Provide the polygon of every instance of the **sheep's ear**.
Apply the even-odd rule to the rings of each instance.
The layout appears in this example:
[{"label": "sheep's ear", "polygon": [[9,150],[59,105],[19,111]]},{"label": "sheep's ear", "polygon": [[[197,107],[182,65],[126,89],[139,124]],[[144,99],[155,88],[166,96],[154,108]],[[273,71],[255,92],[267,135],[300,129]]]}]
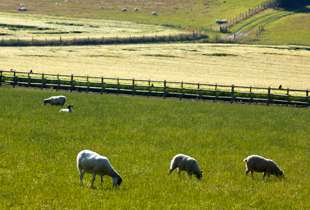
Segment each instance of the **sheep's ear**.
[{"label": "sheep's ear", "polygon": [[204,170],[201,170],[201,174],[203,171]]}]

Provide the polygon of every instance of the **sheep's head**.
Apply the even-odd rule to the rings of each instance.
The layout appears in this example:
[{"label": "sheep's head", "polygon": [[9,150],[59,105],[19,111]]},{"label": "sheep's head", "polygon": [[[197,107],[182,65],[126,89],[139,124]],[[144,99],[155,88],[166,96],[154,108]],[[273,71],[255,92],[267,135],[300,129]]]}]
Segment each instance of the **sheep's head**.
[{"label": "sheep's head", "polygon": [[44,107],[46,105],[47,101],[47,100],[42,101],[44,102]]},{"label": "sheep's head", "polygon": [[284,171],[281,171],[281,170],[275,175],[278,176],[285,176]]},{"label": "sheep's head", "polygon": [[201,180],[202,176],[202,174],[203,170],[199,172],[196,172],[194,173],[195,177],[199,180]]},{"label": "sheep's head", "polygon": [[115,187],[120,186],[120,185],[122,181],[121,177],[118,175],[117,176],[112,178],[113,180],[113,187]]}]

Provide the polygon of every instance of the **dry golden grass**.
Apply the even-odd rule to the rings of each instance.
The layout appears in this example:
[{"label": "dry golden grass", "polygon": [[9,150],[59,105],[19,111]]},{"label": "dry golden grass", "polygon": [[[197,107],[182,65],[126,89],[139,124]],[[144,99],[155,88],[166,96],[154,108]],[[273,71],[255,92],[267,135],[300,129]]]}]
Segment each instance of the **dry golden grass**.
[{"label": "dry golden grass", "polygon": [[7,70],[12,69],[19,71],[28,71],[31,69],[36,72],[112,77],[175,81],[194,82],[230,85],[241,85],[261,87],[277,87],[281,84],[283,88],[298,89],[310,89],[309,81],[310,75],[310,51],[305,49],[303,50],[294,50],[290,47],[258,46],[223,44],[193,44],[189,43],[185,44],[156,44],[122,45],[84,46],[56,47],[2,47],[0,54],[0,63],[1,69]]},{"label": "dry golden grass", "polygon": [[6,34],[2,38],[8,39],[9,38],[49,38],[47,39],[63,37],[66,38],[71,38],[75,37],[79,38],[94,37],[123,37],[148,35],[172,35],[184,33],[186,32],[176,28],[172,28],[156,25],[141,24],[129,22],[109,20],[103,20],[79,18],[65,17],[46,15],[39,15],[23,13],[12,14],[12,13],[0,13],[0,24],[6,24],[7,26],[0,27],[0,34]]}]

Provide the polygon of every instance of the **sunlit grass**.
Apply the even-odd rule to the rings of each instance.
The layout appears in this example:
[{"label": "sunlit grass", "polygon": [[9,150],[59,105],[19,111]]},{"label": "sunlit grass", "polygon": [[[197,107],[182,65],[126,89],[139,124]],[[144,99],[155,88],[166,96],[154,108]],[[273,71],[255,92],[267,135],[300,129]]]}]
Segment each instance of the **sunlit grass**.
[{"label": "sunlit grass", "polygon": [[93,20],[79,18],[65,17],[59,18],[58,16],[44,15],[13,14],[13,13],[0,13],[0,24],[5,24],[6,26],[0,27],[0,33],[7,35],[2,38],[42,38],[40,39],[49,38],[47,39],[63,37],[64,38],[77,38],[81,37],[85,38],[88,37],[92,38],[109,37],[116,37],[143,36],[143,35],[147,36],[151,34],[164,35],[173,35],[182,33],[181,29],[175,28],[175,29],[167,27],[156,25],[132,23],[133,22],[124,22],[113,20],[101,20],[91,19]]},{"label": "sunlit grass", "polygon": [[[275,209],[306,209],[310,207],[309,203],[308,166],[307,161],[310,157],[308,150],[309,122],[309,110],[280,107],[250,106],[130,97],[71,93],[21,89],[9,89],[1,87],[0,92],[0,130],[0,183],[1,187],[0,198],[0,209],[17,208],[46,209],[88,209],[92,208],[117,209],[233,209]],[[95,178],[94,188],[90,188],[91,174],[85,174],[83,187],[79,185],[78,171],[76,167],[76,156],[81,149],[90,149],[108,157],[112,165],[121,175],[123,182],[119,188],[113,189],[111,177],[104,177],[103,189],[100,185],[100,177]],[[244,175],[245,167],[243,160],[248,154],[257,154],[273,159],[286,174],[286,179],[280,180],[273,176],[269,179],[260,180],[261,174],[254,174],[254,180]],[[178,153],[184,153],[195,157],[204,173],[200,182],[194,178],[190,181],[184,172],[179,179],[176,172],[168,176],[171,158]],[[58,114],[60,107],[43,106],[43,98],[58,94],[67,95],[67,104],[74,104],[74,113]]]},{"label": "sunlit grass", "polygon": [[106,77],[150,80],[160,80],[227,85],[266,87],[278,88],[281,84],[283,88],[298,89],[309,89],[309,84],[310,52],[307,47],[300,47],[297,49],[293,46],[261,46],[222,44],[196,44],[190,43],[184,44],[180,43],[178,44],[150,44],[128,45],[82,46],[56,47],[2,47],[0,54],[0,61],[1,69],[5,70],[28,71],[32,70],[37,73],[47,73]]}]

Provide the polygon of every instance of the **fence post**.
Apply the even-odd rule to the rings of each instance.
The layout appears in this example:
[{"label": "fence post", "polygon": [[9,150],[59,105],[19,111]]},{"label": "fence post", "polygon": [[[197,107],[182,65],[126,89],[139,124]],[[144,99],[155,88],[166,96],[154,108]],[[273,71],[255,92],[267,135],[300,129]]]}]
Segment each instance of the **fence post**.
[{"label": "fence post", "polygon": [[163,97],[165,100],[166,96],[166,80],[164,80],[164,92],[163,90],[164,94]]},{"label": "fence post", "polygon": [[148,85],[148,98],[150,94],[150,80],[149,78]]},{"label": "fence post", "polygon": [[119,78],[117,78],[117,96],[119,93]]},{"label": "fence post", "polygon": [[[309,93],[308,95],[309,91],[307,88],[306,95],[306,103],[307,101],[306,108],[307,108],[309,103],[308,98],[309,100]],[[0,87],[1,85],[1,78],[0,80]]]},{"label": "fence post", "polygon": [[57,75],[57,90],[55,91],[58,91],[60,83],[59,78],[59,72]]},{"label": "fence post", "polygon": [[270,86],[268,89],[268,93],[267,106],[269,106],[270,100]]},{"label": "fence post", "polygon": [[44,73],[42,73],[42,77],[41,90],[43,89],[44,83]]},{"label": "fence post", "polygon": [[0,77],[0,85],[1,87],[2,79],[2,71],[0,71],[1,72]]},{"label": "fence post", "polygon": [[232,85],[231,94],[231,105],[233,103],[234,91],[234,85]]},{"label": "fence post", "polygon": [[200,86],[198,82],[197,87],[197,95],[196,99],[198,102],[199,96],[199,88]]},{"label": "fence post", "polygon": [[287,88],[287,105],[288,107],[289,99],[289,88]]},{"label": "fence post", "polygon": [[71,81],[70,92],[72,92],[73,86],[73,73],[71,76]]},{"label": "fence post", "polygon": [[252,86],[250,86],[250,97],[249,104],[251,104],[253,99],[252,94]]},{"label": "fence post", "polygon": [[28,83],[27,88],[29,88],[30,84],[30,73],[28,71]]},{"label": "fence post", "polygon": [[132,96],[134,96],[134,79],[133,77],[132,84]]},{"label": "fence post", "polygon": [[87,74],[87,84],[86,82],[87,86],[86,93],[88,93],[89,89],[89,76]]},{"label": "fence post", "polygon": [[60,36],[59,44],[61,45],[61,38]]},{"label": "fence post", "polygon": [[103,92],[103,77],[101,77],[101,96]]},{"label": "fence post", "polygon": [[215,85],[215,92],[214,103],[216,101],[217,97],[217,82]]},{"label": "fence post", "polygon": [[182,100],[183,92],[183,80],[181,83],[181,89],[180,100]]},{"label": "fence post", "polygon": [[15,84],[16,80],[15,82],[16,78],[15,80],[16,72],[14,70],[13,77],[13,89],[15,86]]}]

